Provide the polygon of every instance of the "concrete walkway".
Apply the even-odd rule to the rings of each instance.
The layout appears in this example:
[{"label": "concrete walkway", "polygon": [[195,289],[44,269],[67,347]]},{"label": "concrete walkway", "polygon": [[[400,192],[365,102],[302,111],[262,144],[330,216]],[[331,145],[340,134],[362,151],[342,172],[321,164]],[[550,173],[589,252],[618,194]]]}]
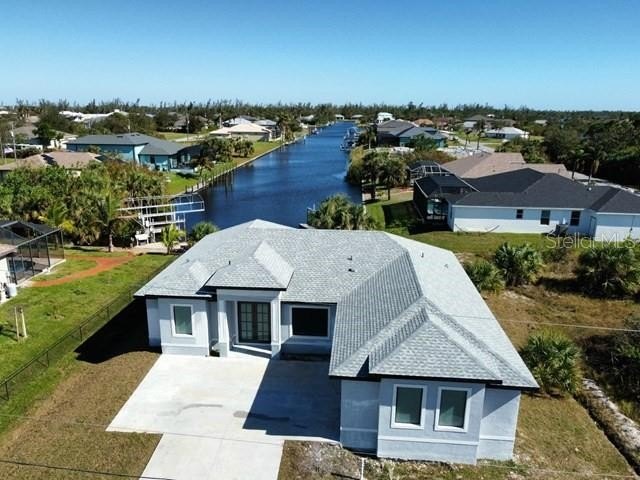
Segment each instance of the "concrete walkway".
[{"label": "concrete walkway", "polygon": [[327,377],[328,365],[322,362],[270,361],[266,359],[242,355],[220,358],[171,355],[162,355],[111,423],[108,430],[162,433],[162,438],[142,476],[177,479],[240,479],[273,480],[277,478],[284,439],[337,441],[339,433],[339,397],[338,384]]}]

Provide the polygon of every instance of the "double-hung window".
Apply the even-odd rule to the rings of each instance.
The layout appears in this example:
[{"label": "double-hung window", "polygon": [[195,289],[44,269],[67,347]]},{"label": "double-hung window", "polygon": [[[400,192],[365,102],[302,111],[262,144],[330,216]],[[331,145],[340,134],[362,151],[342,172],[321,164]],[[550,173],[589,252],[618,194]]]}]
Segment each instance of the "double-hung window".
[{"label": "double-hung window", "polygon": [[516,212],[516,219],[523,219],[523,209],[517,209]]},{"label": "double-hung window", "polygon": [[424,413],[426,397],[426,388],[422,386],[410,385],[396,385],[394,388],[394,395],[392,407],[392,411],[391,428],[403,428],[418,429],[424,427]]},{"label": "double-hung window", "polygon": [[191,306],[185,305],[173,305],[172,310],[173,317],[172,320],[173,334],[176,336],[193,336],[192,311]]},{"label": "double-hung window", "polygon": [[540,224],[543,225],[549,225],[550,223],[550,210],[542,210],[541,213],[540,220]]},{"label": "double-hung window", "polygon": [[436,414],[436,421],[435,430],[466,431],[468,420],[468,405],[471,391],[469,389],[455,388],[440,388],[439,390]]}]

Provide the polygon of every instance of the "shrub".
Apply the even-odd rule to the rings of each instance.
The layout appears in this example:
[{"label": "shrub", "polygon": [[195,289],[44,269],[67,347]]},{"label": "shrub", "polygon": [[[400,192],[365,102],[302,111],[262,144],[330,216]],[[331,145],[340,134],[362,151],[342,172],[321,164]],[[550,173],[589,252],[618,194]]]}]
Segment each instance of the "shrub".
[{"label": "shrub", "polygon": [[499,292],[504,286],[504,280],[500,271],[497,267],[487,260],[481,259],[471,262],[465,263],[464,267],[467,274],[478,290],[481,291]]},{"label": "shrub", "polygon": [[580,378],[579,362],[580,356],[580,349],[566,336],[557,332],[543,330],[530,335],[521,353],[523,359],[528,366],[538,383],[542,391],[549,394],[555,394],[574,393],[578,386]]},{"label": "shrub", "polygon": [[630,242],[625,242],[621,244],[607,243],[592,247],[582,253],[578,259],[578,265],[575,272],[579,283],[586,292],[593,295],[607,297],[617,297],[631,295],[637,292],[640,286],[640,260],[634,249],[634,245]]},{"label": "shrub", "polygon": [[539,271],[542,265],[540,253],[529,244],[517,245],[515,246],[505,242],[496,251],[494,257],[495,264],[500,270],[508,286],[517,286],[529,283],[533,280]]},{"label": "shrub", "polygon": [[206,236],[219,230],[216,225],[210,222],[206,221],[202,221],[195,224],[192,229],[189,235],[189,240],[194,243],[199,241]]},{"label": "shrub", "polygon": [[551,263],[566,263],[569,259],[571,248],[562,242],[559,242],[558,244],[552,247],[544,249],[542,253],[542,258],[544,262]]},{"label": "shrub", "polygon": [[625,321],[625,328],[633,331],[622,331],[616,334],[613,339],[612,361],[616,379],[624,392],[632,398],[640,398],[640,316],[635,316],[630,318]]}]

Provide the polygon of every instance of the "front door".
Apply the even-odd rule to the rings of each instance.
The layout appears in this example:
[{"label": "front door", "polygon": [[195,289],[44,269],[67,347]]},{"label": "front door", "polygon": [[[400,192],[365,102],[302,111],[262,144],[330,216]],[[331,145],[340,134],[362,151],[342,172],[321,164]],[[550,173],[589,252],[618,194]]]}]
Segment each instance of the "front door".
[{"label": "front door", "polygon": [[238,302],[238,317],[239,343],[268,343],[271,341],[270,330],[270,303]]}]

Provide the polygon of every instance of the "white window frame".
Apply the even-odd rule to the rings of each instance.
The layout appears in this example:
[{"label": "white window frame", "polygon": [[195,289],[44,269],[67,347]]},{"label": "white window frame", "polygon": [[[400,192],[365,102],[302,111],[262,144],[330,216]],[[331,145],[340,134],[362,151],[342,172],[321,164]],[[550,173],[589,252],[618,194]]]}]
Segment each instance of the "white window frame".
[{"label": "white window frame", "polygon": [[[390,427],[396,429],[403,429],[420,430],[424,429],[425,424],[426,410],[427,386],[412,384],[393,384],[393,396],[391,408],[391,419]],[[395,422],[397,392],[398,388],[413,388],[422,390],[420,417],[420,424],[416,425],[408,423]]]},{"label": "white window frame", "polygon": [[[470,407],[472,392],[472,388],[460,387],[452,387],[442,386],[438,388],[437,404],[435,413],[434,426],[434,431],[444,431],[451,432],[466,433],[468,430],[470,414]],[[463,391],[467,392],[467,397],[465,407],[464,424],[462,428],[450,426],[440,426],[439,421],[442,392],[443,390],[458,391]]]},{"label": "white window frame", "polygon": [[[326,340],[330,339],[331,335],[331,314],[329,306],[321,305],[314,305],[311,304],[307,305],[289,305],[289,337],[291,338],[303,340]],[[318,309],[322,309],[326,310],[327,314],[327,335],[325,336],[296,335],[293,332],[293,308]]]},{"label": "white window frame", "polygon": [[[189,304],[170,304],[171,314],[171,329],[173,337],[184,338],[195,338],[195,333],[193,317],[193,305]],[[175,316],[174,307],[189,307],[191,314],[191,328],[192,334],[180,334],[176,332],[175,323]]]}]

